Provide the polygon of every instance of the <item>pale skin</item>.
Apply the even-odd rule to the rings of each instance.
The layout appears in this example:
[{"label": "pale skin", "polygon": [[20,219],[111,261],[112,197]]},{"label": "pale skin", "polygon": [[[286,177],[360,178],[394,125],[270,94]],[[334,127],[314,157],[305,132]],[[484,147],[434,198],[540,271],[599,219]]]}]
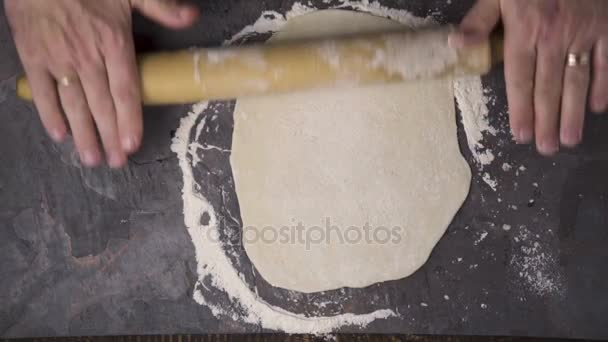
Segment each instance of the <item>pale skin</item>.
[{"label": "pale skin", "polygon": [[[486,38],[501,19],[505,37],[505,75],[509,108],[510,124],[513,136],[518,143],[529,143],[534,141],[539,152],[544,155],[554,155],[561,146],[574,147],[582,141],[586,105],[597,114],[608,110],[608,0],[478,0],[475,6],[462,21],[459,32],[450,38],[450,43],[457,48],[476,43]],[[569,53],[590,55],[590,65],[573,67],[566,66],[567,57]]]},{"label": "pale skin", "polygon": [[[189,26],[197,17],[196,8],[171,0],[3,0],[18,51],[31,86],[36,106],[45,129],[53,140],[60,142],[71,132],[83,165],[91,167],[98,166],[105,159],[110,167],[117,168],[124,166],[128,156],[139,149],[143,133],[141,99],[131,29],[131,14],[134,9],[168,27],[177,29]],[[604,112],[608,107],[608,0],[479,0],[462,21],[459,31],[450,36],[450,44],[458,49],[475,44],[487,38],[501,19],[505,34],[505,72],[511,129],[515,140],[521,144],[534,142],[542,155],[554,155],[561,146],[573,147],[581,143],[586,105],[596,112]],[[590,66],[567,67],[567,53],[591,54]],[[69,77],[70,86],[59,85],[64,77]]]},{"label": "pale skin", "polygon": [[[20,58],[32,89],[35,104],[42,122],[50,137],[57,142],[62,142],[70,131],[84,166],[92,167],[100,165],[105,157],[110,168],[119,168],[126,164],[128,155],[135,152],[140,146],[143,133],[143,123],[140,91],[131,26],[132,11],[137,10],[151,19],[170,28],[179,29],[191,25],[199,15],[196,8],[173,1],[162,0],[4,0],[5,10]],[[58,85],[58,81],[65,77],[70,78],[69,86]]]}]

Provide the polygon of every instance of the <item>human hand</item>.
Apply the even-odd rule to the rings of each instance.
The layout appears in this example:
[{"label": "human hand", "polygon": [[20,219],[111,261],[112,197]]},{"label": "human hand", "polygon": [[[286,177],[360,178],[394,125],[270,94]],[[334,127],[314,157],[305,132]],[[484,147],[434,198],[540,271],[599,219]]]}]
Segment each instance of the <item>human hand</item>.
[{"label": "human hand", "polygon": [[99,146],[97,132],[103,145],[108,165],[115,168],[123,166],[127,160],[127,155],[138,150],[143,134],[142,112],[139,79],[132,34],[131,8],[137,9],[143,14],[160,23],[171,28],[183,28],[193,23],[198,13],[196,9],[170,0],[59,0],[48,1],[31,0],[4,0],[5,10],[21,61],[24,67],[41,120],[49,135],[57,142],[62,141],[68,132],[66,118],[83,164],[90,167],[98,165],[103,159]]},{"label": "human hand", "polygon": [[476,44],[486,39],[501,18],[504,28],[504,43],[505,75],[512,133],[517,143],[528,143],[535,139],[538,151],[544,155],[552,155],[558,151],[560,145],[574,147],[581,142],[587,98],[592,111],[601,112],[608,109],[608,0],[479,0],[463,20],[458,31],[450,37],[451,45],[458,48]]}]

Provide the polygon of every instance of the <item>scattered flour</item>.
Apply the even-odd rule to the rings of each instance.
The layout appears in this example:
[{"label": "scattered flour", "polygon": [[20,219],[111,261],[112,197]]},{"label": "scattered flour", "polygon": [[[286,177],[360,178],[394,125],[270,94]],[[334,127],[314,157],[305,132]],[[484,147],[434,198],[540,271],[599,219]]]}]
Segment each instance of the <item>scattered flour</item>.
[{"label": "scattered flour", "polygon": [[[194,245],[197,263],[198,280],[193,293],[194,300],[202,305],[206,305],[216,317],[228,318],[240,322],[258,325],[262,328],[283,331],[289,333],[312,333],[321,334],[331,332],[343,326],[356,326],[363,327],[375,320],[398,316],[394,311],[386,309],[358,315],[349,313],[325,317],[308,317],[273,306],[266,302],[250,289],[233,266],[221,244],[212,241],[217,234],[218,224],[214,208],[199,192],[200,186],[193,177],[193,169],[200,161],[199,150],[206,150],[196,139],[191,141],[193,129],[198,135],[207,124],[206,120],[201,120],[197,125],[197,118],[208,106],[207,102],[194,105],[188,115],[182,119],[172,144],[172,151],[177,154],[183,175],[183,186],[182,195],[184,210],[184,220]],[[460,109],[469,147],[474,158],[480,166],[488,165],[494,160],[494,156],[490,150],[483,145],[484,134],[497,134],[488,121],[488,100],[479,77],[460,78],[454,82],[455,96]],[[224,43],[227,45],[254,34],[274,32],[278,30],[291,18],[314,11],[315,8],[296,2],[285,15],[274,11],[265,11],[256,22],[248,26]],[[403,10],[391,9],[383,6],[377,2],[344,0],[332,8],[349,8],[393,19],[413,28],[429,26],[434,24],[432,17],[418,18]],[[212,296],[207,297],[204,289],[210,286],[225,294],[232,304],[232,308],[221,307],[214,303]],[[207,225],[203,226],[200,219],[201,213],[208,213],[210,218]],[[496,184],[483,179],[495,190]],[[488,234],[484,232],[478,242],[482,241]],[[203,233],[205,231],[215,231],[215,234]],[[423,301],[420,306],[428,307]]]},{"label": "scattered flour", "polygon": [[[493,151],[483,144],[484,134],[496,135],[496,130],[489,123],[488,117],[489,111],[488,104],[490,100],[489,90],[483,88],[480,77],[463,77],[454,81],[454,94],[461,113],[462,121],[467,138],[468,145],[473,157],[481,167],[491,164],[495,158]],[[406,11],[402,10],[387,8],[376,1],[372,2],[368,0],[356,1],[344,0],[332,8],[349,8],[393,19],[411,28],[421,28],[436,25],[435,21],[431,16],[424,18],[417,17]],[[284,14],[274,11],[264,11],[260,17],[253,24],[249,25],[224,43],[229,44],[253,34],[274,32],[285,24],[291,18],[311,12],[316,9],[296,2],[288,13]]]},{"label": "scattered flour", "polygon": [[556,258],[552,254],[549,249],[543,246],[547,241],[546,237],[541,240],[538,235],[533,234],[524,226],[520,226],[517,235],[514,239],[516,249],[511,257],[510,264],[516,274],[524,283],[527,289],[540,296],[556,294],[560,294],[564,291],[563,280]]},{"label": "scattered flour", "polygon": [[490,174],[487,172],[485,172],[482,177],[482,180],[494,191],[498,190],[497,189],[497,186],[498,184],[496,180],[492,178]]},{"label": "scattered flour", "polygon": [[[195,126],[197,117],[207,108],[207,103],[200,103],[195,105],[190,113],[182,119],[172,144],[172,151],[178,155],[180,167],[183,173],[183,186],[182,196],[184,208],[184,220],[195,247],[197,266],[198,279],[193,296],[196,302],[209,308],[215,316],[227,316],[234,320],[261,326],[268,329],[278,330],[290,333],[327,333],[345,325],[365,326],[374,320],[386,318],[397,315],[391,310],[379,310],[366,314],[357,315],[348,313],[329,317],[307,317],[303,315],[293,313],[271,305],[262,300],[257,294],[251,291],[232,264],[221,245],[214,241],[217,235],[218,223],[213,206],[196,190],[197,183],[193,175],[193,171],[195,159],[189,146],[192,130],[201,128]],[[205,297],[202,288],[207,284],[206,280],[210,280],[213,287],[226,293],[234,304],[243,309],[238,313],[214,304]],[[203,213],[208,213],[210,218],[207,226],[202,225],[200,217]],[[205,125],[206,121],[202,121],[197,125]],[[211,233],[205,231],[217,231]]]},{"label": "scattered flour", "polygon": [[478,245],[480,243],[485,240],[488,235],[488,232],[484,231],[480,234],[480,236],[474,243],[474,245]]}]

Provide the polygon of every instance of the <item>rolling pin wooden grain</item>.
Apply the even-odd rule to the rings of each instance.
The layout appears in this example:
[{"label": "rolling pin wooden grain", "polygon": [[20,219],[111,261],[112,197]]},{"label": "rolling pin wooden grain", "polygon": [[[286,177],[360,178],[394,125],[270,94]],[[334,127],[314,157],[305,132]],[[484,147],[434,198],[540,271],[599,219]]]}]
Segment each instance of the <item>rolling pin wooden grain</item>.
[{"label": "rolling pin wooden grain", "polygon": [[[493,65],[502,59],[502,39],[495,39],[471,48],[455,51],[447,46],[447,38],[450,28],[416,31],[404,31],[376,33],[364,35],[235,47],[213,48],[141,55],[138,63],[144,104],[179,104],[197,102],[203,100],[220,100],[319,88],[352,87],[370,84],[396,82],[406,82],[444,77],[448,75],[479,75],[487,73]],[[25,99],[31,99],[31,92],[26,79],[20,78],[17,84],[18,95]]]}]

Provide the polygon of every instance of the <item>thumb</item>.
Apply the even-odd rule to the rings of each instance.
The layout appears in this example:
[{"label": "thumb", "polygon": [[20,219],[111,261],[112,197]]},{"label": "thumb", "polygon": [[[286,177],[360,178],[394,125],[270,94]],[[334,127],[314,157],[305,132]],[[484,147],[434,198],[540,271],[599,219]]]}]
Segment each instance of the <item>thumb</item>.
[{"label": "thumb", "polygon": [[473,7],[467,14],[460,24],[457,30],[449,36],[449,45],[455,48],[460,48],[478,44],[487,39],[498,22],[500,18],[500,0],[478,0]]},{"label": "thumb", "polygon": [[132,7],[137,9],[145,16],[169,28],[178,29],[184,28],[192,25],[199,15],[197,8],[191,5],[182,4],[175,0],[131,0]]}]

